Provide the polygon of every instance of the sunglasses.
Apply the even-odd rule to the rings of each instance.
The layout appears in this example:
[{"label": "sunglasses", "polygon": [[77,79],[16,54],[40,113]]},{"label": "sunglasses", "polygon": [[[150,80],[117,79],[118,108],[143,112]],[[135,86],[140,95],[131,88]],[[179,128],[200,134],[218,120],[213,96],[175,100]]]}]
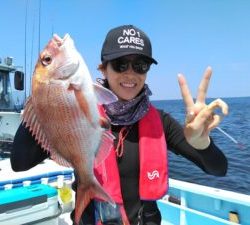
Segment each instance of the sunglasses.
[{"label": "sunglasses", "polygon": [[130,59],[125,57],[121,57],[110,61],[112,67],[115,72],[122,73],[128,70],[129,69],[129,65],[130,63],[134,72],[140,74],[144,74],[148,72],[152,63],[151,61],[144,57],[137,57],[133,59]]}]

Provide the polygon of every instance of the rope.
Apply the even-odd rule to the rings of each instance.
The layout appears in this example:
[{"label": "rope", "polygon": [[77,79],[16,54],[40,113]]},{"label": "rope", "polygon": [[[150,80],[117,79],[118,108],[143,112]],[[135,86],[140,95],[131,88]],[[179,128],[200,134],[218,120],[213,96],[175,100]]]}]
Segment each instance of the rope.
[{"label": "rope", "polygon": [[124,141],[128,134],[131,129],[132,126],[126,127],[125,125],[120,131],[118,137],[118,142],[117,146],[115,150],[117,157],[119,157],[119,158],[123,156],[124,150]]}]

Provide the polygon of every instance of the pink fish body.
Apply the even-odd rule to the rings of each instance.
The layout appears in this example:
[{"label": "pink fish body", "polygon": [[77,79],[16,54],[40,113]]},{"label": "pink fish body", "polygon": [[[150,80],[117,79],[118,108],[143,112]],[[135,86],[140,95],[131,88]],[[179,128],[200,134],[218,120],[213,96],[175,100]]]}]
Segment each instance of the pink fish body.
[{"label": "pink fish body", "polygon": [[60,164],[73,167],[78,175],[78,179],[77,197],[75,209],[75,223],[79,222],[81,215],[91,198],[97,197],[113,203],[112,199],[109,196],[102,188],[94,176],[93,169],[94,161],[99,152],[103,155],[108,154],[113,142],[113,136],[106,131],[101,125],[101,122],[106,123],[100,116],[97,107],[98,103],[98,99],[103,103],[110,103],[118,99],[108,90],[98,85],[94,85],[87,67],[83,59],[76,49],[73,41],[67,33],[63,39],[56,35],[52,38],[40,55],[33,75],[32,84],[32,93],[26,104],[24,111],[23,120],[41,146],[46,150],[50,152],[52,158]]}]

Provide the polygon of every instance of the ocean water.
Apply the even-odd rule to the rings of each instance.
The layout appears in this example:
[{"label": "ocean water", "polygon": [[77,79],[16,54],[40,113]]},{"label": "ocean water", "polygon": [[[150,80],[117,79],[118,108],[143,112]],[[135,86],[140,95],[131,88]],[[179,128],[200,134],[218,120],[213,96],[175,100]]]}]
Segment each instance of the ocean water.
[{"label": "ocean water", "polygon": [[[169,151],[169,167],[170,177],[181,180],[223,189],[225,190],[234,191],[250,195],[250,97],[244,97],[240,98],[222,98],[229,106],[229,115],[224,118],[219,127],[228,133],[234,140],[232,140],[217,129],[213,130],[210,135],[216,144],[225,154],[228,160],[228,171],[226,177],[216,177],[205,173],[193,163],[180,156]],[[185,108],[182,100],[165,100],[163,101],[152,101],[153,105],[169,113],[183,125],[185,114]],[[211,102],[214,99],[208,99],[207,103]],[[237,145],[234,141],[238,141]]]},{"label": "ocean water", "polygon": [[[225,154],[228,160],[228,171],[226,177],[217,177],[206,174],[199,168],[191,162],[179,155],[176,155],[169,151],[169,167],[170,177],[181,180],[214,187],[246,194],[250,195],[250,97],[246,97],[242,98],[224,98],[223,100],[228,103],[230,112],[228,116],[224,118],[224,119],[220,125],[220,127],[235,139],[240,144],[236,144],[229,138],[216,129],[211,132],[211,136],[215,142]],[[185,109],[182,100],[165,100],[163,101],[153,101],[152,103],[158,108],[160,108],[169,113],[178,121],[183,124],[185,115]],[[4,158],[9,157],[9,153],[8,146],[2,147],[0,145],[0,161],[2,156]],[[214,99],[208,99],[208,103]]]}]

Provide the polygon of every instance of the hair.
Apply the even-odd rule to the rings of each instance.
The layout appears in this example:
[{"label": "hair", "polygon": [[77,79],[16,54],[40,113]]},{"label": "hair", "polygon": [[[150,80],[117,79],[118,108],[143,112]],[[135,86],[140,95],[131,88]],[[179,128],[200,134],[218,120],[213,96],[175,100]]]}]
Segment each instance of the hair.
[{"label": "hair", "polygon": [[[106,78],[102,79],[104,78],[97,78],[96,81],[103,86],[107,88],[109,88],[109,86],[108,82]],[[108,62],[104,62],[100,64],[99,64],[97,68],[97,70],[98,70],[103,73],[103,72],[107,67]]]},{"label": "hair", "polygon": [[107,66],[108,62],[104,62],[104,63],[99,64],[97,68],[97,70],[101,71],[101,72],[107,68]]}]

